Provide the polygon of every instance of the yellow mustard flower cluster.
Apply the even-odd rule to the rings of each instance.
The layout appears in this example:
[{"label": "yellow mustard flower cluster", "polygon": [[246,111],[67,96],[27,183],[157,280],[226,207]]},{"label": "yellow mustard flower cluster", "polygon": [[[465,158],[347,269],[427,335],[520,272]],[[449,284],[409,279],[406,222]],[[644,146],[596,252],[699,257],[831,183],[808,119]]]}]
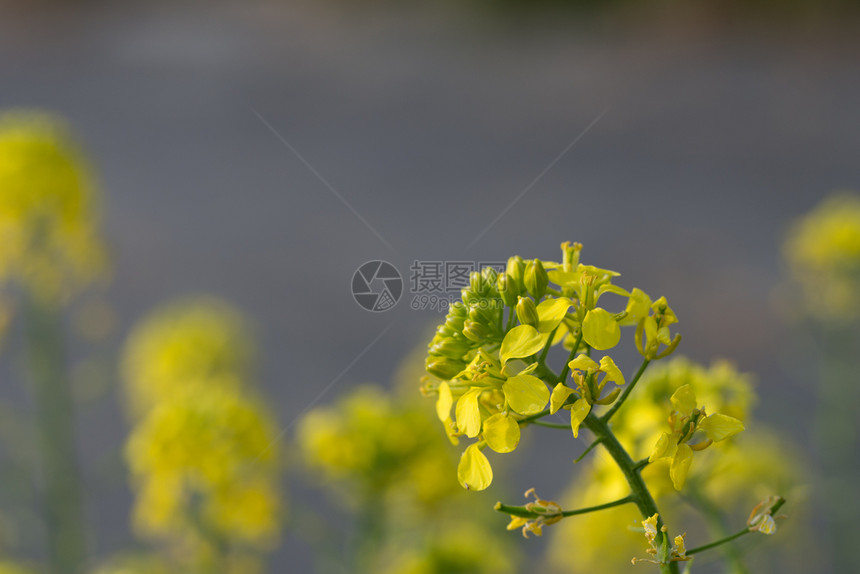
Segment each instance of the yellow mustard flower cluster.
[{"label": "yellow mustard flower cluster", "polygon": [[802,287],[805,299],[807,312],[820,319],[843,321],[851,321],[860,315],[860,195],[846,192],[834,195],[824,200],[813,210],[794,223],[784,245],[784,255],[789,265],[792,276]]},{"label": "yellow mustard flower cluster", "polygon": [[16,280],[39,297],[54,299],[64,296],[98,276],[104,270],[104,249],[99,239],[97,216],[97,196],[83,159],[72,142],[62,121],[43,112],[5,112],[0,117],[0,243],[3,247],[0,263],[0,281]]},{"label": "yellow mustard flower cluster", "polygon": [[[489,486],[493,478],[492,467],[482,451],[487,447],[500,454],[515,451],[520,439],[520,427],[534,418],[563,408],[571,412],[571,428],[575,436],[594,405],[610,405],[619,395],[624,378],[609,354],[594,362],[590,356],[591,350],[607,351],[619,344],[622,326],[635,327],[635,343],[641,355],[649,361],[672,354],[681,338],[670,334],[670,327],[678,320],[664,298],[654,300],[639,288],[628,291],[611,282],[619,273],[579,263],[581,244],[563,243],[561,262],[510,258],[505,272],[498,274],[490,268],[472,274],[469,288],[463,289],[461,301],[454,304],[429,346],[425,367],[432,378],[427,379],[422,391],[436,396],[437,413],[455,445],[461,436],[476,440],[465,448],[458,466],[458,479],[464,488],[481,491]],[[551,392],[545,381],[543,360],[551,346],[560,344],[571,351],[571,358],[560,380]],[[601,305],[606,294],[626,299],[626,306],[612,313]],[[575,386],[568,386],[566,376],[572,371]],[[613,383],[616,387],[603,394],[606,384]]]},{"label": "yellow mustard flower cluster", "polygon": [[273,420],[246,382],[248,340],[237,313],[225,304],[207,298],[199,301],[168,305],[143,322],[131,335],[125,352],[126,384],[137,422],[127,442],[126,454],[137,496],[134,512],[135,524],[141,534],[193,554],[198,562],[244,561],[244,557],[224,557],[223,549],[241,548],[259,551],[272,547],[278,534],[282,504],[278,486],[279,466],[276,445],[277,430]]},{"label": "yellow mustard flower cluster", "polygon": [[[683,499],[677,497],[670,470],[674,457],[658,459],[641,469],[641,475],[671,524],[687,523],[690,518],[718,511],[720,515],[707,517],[718,522],[727,517],[744,518],[753,505],[776,492],[797,492],[803,480],[797,455],[783,439],[760,424],[755,424],[738,437],[722,441],[719,446],[696,453],[703,460],[690,469],[683,486]],[[756,401],[752,377],[738,371],[727,361],[718,361],[707,367],[678,356],[667,363],[656,366],[643,377],[637,388],[637,394],[628,401],[614,420],[617,435],[634,458],[648,457],[665,433],[666,420],[677,407],[665,398],[675,390],[690,387],[681,394],[696,396],[698,405],[729,414],[748,428],[752,421],[751,410]],[[564,522],[556,527],[550,551],[550,562],[563,571],[612,573],[629,571],[623,563],[611,563],[605,559],[608,552],[637,556],[642,551],[641,534],[630,526],[638,521],[634,507],[622,506],[597,513],[586,514]],[[624,477],[609,457],[598,455],[590,459],[572,485],[563,501],[574,507],[618,499],[629,490]],[[577,541],[577,553],[571,554],[570,548],[572,539]],[[683,548],[674,541],[671,547]]]}]

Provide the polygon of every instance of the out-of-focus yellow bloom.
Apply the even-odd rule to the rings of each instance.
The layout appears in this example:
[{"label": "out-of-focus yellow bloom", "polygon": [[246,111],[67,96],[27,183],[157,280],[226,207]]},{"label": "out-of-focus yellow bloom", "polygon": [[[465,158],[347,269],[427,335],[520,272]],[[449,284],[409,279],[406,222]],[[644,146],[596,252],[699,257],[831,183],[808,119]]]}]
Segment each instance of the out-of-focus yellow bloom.
[{"label": "out-of-focus yellow bloom", "polygon": [[176,396],[152,409],[134,430],[127,445],[126,454],[138,496],[134,511],[135,526],[144,536],[162,539],[180,538],[196,526],[225,540],[263,549],[270,547],[278,532],[281,504],[277,482],[277,461],[271,448],[276,435],[274,425],[261,405],[230,391],[214,389],[202,394],[191,392]]},{"label": "out-of-focus yellow bloom", "polygon": [[228,389],[237,390],[248,375],[251,353],[247,331],[239,314],[228,305],[211,296],[169,303],[155,311],[133,330],[124,349],[122,368],[131,410],[137,416],[177,393],[185,393],[192,385],[202,394],[214,389]]},{"label": "out-of-focus yellow bloom", "polygon": [[860,195],[849,193],[839,193],[826,199],[809,213],[794,223],[784,244],[783,251],[793,277],[802,286],[806,302],[807,313],[824,320],[850,321],[860,315]]},{"label": "out-of-focus yellow bloom", "polygon": [[20,565],[12,562],[2,561],[0,564],[0,574],[35,574],[36,570],[31,568]]},{"label": "out-of-focus yellow bloom", "polygon": [[0,281],[17,280],[38,297],[52,299],[65,296],[94,279],[104,268],[104,250],[98,236],[95,191],[84,162],[70,138],[63,122],[47,114],[32,112],[8,112],[0,116],[0,243],[2,250],[0,257]]},{"label": "out-of-focus yellow bloom", "polygon": [[421,504],[431,505],[458,489],[451,476],[438,470],[454,466],[452,455],[432,418],[428,417],[421,404],[399,401],[379,387],[366,384],[352,392],[335,405],[312,410],[299,422],[297,434],[298,445],[308,466],[330,481],[340,483],[353,503],[356,493],[379,492],[408,491],[408,496]]},{"label": "out-of-focus yellow bloom", "polygon": [[423,547],[393,553],[384,563],[382,570],[383,574],[429,574],[452,573],[492,574],[508,574],[516,571],[516,562],[511,559],[510,547],[497,537],[490,535],[484,530],[468,523],[450,524],[450,529],[429,538]]}]

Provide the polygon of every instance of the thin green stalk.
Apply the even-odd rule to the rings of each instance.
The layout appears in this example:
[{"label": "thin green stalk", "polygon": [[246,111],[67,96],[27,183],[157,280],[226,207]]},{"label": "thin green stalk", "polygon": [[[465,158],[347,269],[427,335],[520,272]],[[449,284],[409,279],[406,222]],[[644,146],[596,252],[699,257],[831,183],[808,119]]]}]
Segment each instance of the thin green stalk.
[{"label": "thin green stalk", "polygon": [[[567,517],[585,514],[610,508],[634,502],[633,496],[628,496],[621,499],[598,505],[573,510],[561,511],[560,516]],[[500,502],[495,505],[494,509],[505,514],[526,518],[535,518],[553,516],[557,516],[544,513],[536,512],[527,508],[526,506],[513,506],[505,505]]]},{"label": "thin green stalk", "polygon": [[[666,544],[667,536],[662,530],[663,522],[655,501],[639,473],[633,460],[603,420],[590,413],[584,421],[585,426],[593,432],[621,470],[631,489],[631,496],[642,516],[646,519],[654,514],[658,515],[657,527],[658,545]],[[678,574],[679,570],[676,562],[671,562],[667,564],[661,564],[661,571],[667,574]]]},{"label": "thin green stalk", "polygon": [[29,293],[24,300],[27,347],[35,406],[45,511],[49,571],[55,574],[65,574],[78,571],[86,561],[86,547],[80,481],[76,455],[74,407],[69,381],[64,367],[65,355],[59,307]]},{"label": "thin green stalk", "polygon": [[597,439],[592,442],[578,458],[574,460],[574,464],[578,463],[586,457],[596,446],[602,442],[602,439]]},{"label": "thin green stalk", "polygon": [[687,555],[693,555],[727,543],[732,541],[751,532],[752,532],[748,527],[736,533],[726,537],[701,546],[691,549],[686,552]]},{"label": "thin green stalk", "polygon": [[527,423],[548,428],[560,429],[567,430],[571,430],[571,424],[545,422],[541,420],[532,420]]},{"label": "thin green stalk", "polygon": [[613,405],[601,418],[603,423],[608,423],[612,417],[620,408],[630,394],[650,363],[650,359],[645,358],[633,378]]}]

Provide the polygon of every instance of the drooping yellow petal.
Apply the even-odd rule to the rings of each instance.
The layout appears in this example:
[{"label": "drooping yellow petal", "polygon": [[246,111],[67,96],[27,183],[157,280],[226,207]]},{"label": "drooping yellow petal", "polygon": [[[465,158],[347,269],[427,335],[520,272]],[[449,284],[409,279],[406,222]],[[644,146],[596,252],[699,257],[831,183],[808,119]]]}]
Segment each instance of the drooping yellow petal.
[{"label": "drooping yellow petal", "polygon": [[507,453],[515,450],[520,439],[520,429],[519,425],[513,417],[505,413],[498,413],[485,420],[483,426],[483,437],[491,449],[500,453]]},{"label": "drooping yellow petal", "polygon": [[478,397],[482,390],[479,388],[474,388],[463,394],[457,402],[456,409],[456,418],[458,429],[469,437],[474,438],[480,433],[481,427],[481,418],[478,400]]},{"label": "drooping yellow petal", "polygon": [[550,413],[554,415],[574,392],[574,390],[566,386],[562,383],[558,383],[551,393],[550,402]]},{"label": "drooping yellow petal", "polygon": [[599,368],[599,364],[586,355],[584,354],[580,354],[569,362],[568,365],[570,369],[575,370],[585,371],[589,369],[595,370]]},{"label": "drooping yellow petal", "polygon": [[485,455],[481,452],[477,444],[472,444],[466,448],[460,459],[458,466],[458,479],[461,485],[468,490],[473,490],[480,491],[485,489],[491,484],[493,477],[492,469],[488,460]]},{"label": "drooping yellow petal", "polygon": [[574,437],[578,438],[579,427],[588,415],[591,409],[591,406],[583,397],[574,402],[571,408],[571,425]]},{"label": "drooping yellow petal", "polygon": [[685,483],[686,479],[693,457],[693,450],[686,444],[683,443],[678,445],[670,467],[670,477],[676,490],[681,490]]},{"label": "drooping yellow petal", "polygon": [[550,398],[550,391],[544,382],[532,375],[518,375],[507,379],[503,385],[503,391],[511,409],[522,415],[530,415],[535,414],[543,410]]},{"label": "drooping yellow petal", "polygon": [[670,443],[670,434],[663,432],[655,444],[649,459],[649,463],[653,463],[655,461],[665,457]]},{"label": "drooping yellow petal", "polygon": [[506,530],[512,531],[520,528],[526,524],[528,520],[527,518],[515,516],[511,516],[511,522],[506,526]]},{"label": "drooping yellow petal", "polygon": [[600,359],[600,369],[605,375],[604,382],[614,382],[619,385],[625,385],[625,380],[623,374],[614,362],[612,358],[607,355]]},{"label": "drooping yellow petal", "polygon": [[511,329],[506,335],[500,347],[500,359],[503,366],[511,359],[528,357],[535,354],[541,350],[549,338],[549,333],[545,334],[539,333],[537,329],[529,325],[520,325]]},{"label": "drooping yellow petal", "polygon": [[737,434],[745,429],[743,423],[739,420],[730,416],[716,413],[710,415],[703,421],[699,423],[698,428],[704,431],[708,438],[716,442],[718,442]]},{"label": "drooping yellow petal", "polygon": [[606,350],[616,346],[619,342],[621,336],[620,327],[613,315],[604,309],[600,308],[596,308],[587,312],[582,324],[582,331],[585,342],[595,349],[600,350]]},{"label": "drooping yellow petal", "polygon": [[549,298],[538,304],[536,308],[539,321],[537,327],[538,331],[542,333],[549,333],[555,329],[561,322],[572,304],[569,298],[562,297],[557,298]]},{"label": "drooping yellow petal", "polygon": [[438,395],[436,403],[436,412],[439,419],[443,422],[450,417],[450,412],[453,405],[453,397],[450,388],[447,382],[442,382],[439,386],[438,391]]},{"label": "drooping yellow petal", "polygon": [[688,383],[680,387],[675,391],[670,400],[673,406],[674,410],[688,417],[697,406],[696,399],[693,389]]}]

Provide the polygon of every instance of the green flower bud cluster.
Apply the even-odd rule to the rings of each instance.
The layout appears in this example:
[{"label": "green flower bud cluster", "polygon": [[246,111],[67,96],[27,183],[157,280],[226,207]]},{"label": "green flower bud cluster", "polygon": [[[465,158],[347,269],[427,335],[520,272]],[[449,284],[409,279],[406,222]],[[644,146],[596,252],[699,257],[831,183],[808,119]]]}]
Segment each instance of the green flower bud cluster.
[{"label": "green flower bud cluster", "polygon": [[442,379],[451,379],[464,370],[474,354],[474,350],[489,341],[501,341],[504,334],[502,323],[504,304],[497,287],[500,275],[491,267],[486,267],[480,272],[473,272],[470,276],[470,286],[461,290],[461,300],[454,303],[449,310],[444,323],[439,326],[434,337],[430,343],[425,365],[428,372]]}]

